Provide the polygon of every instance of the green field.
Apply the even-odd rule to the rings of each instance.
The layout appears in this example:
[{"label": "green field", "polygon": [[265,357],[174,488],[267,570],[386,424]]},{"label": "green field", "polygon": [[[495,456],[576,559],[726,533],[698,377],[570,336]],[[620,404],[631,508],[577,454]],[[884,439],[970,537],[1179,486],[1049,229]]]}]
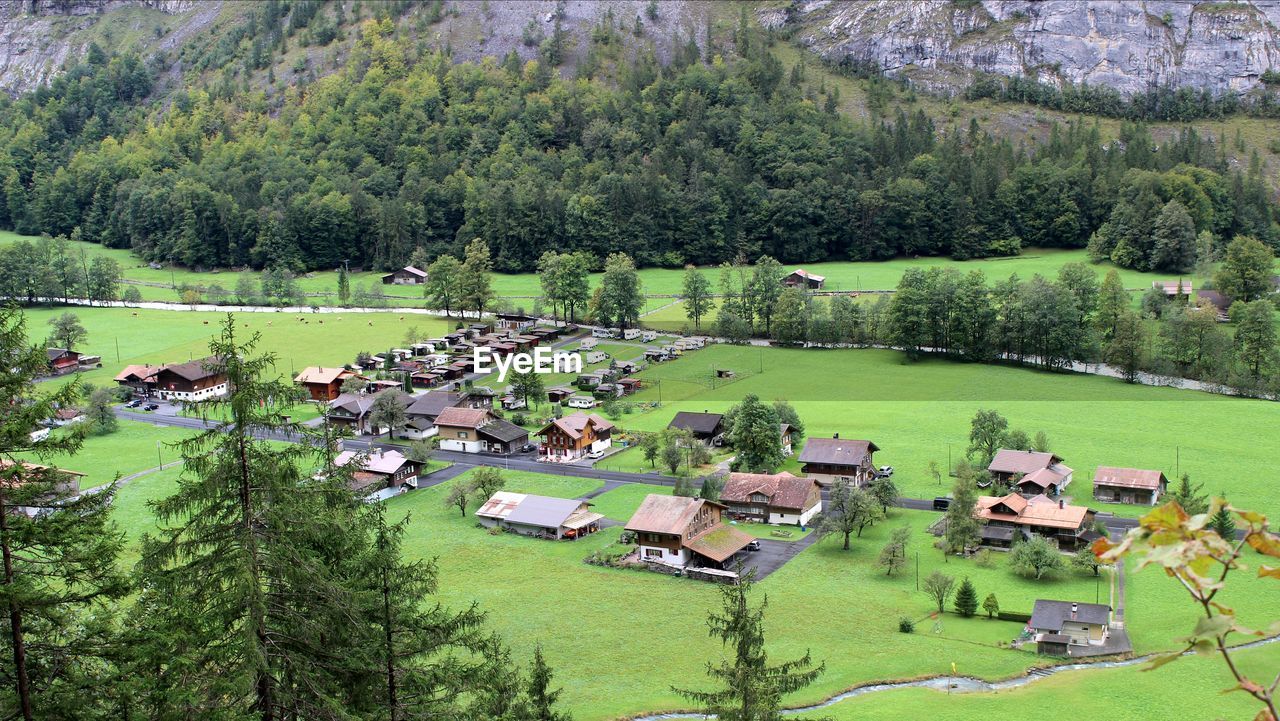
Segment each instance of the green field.
[{"label": "green field", "polygon": [[[121,420],[116,432],[108,435],[87,436],[75,457],[55,456],[44,462],[87,474],[81,479],[80,488],[89,488],[112,482],[118,475],[124,477],[179,460],[179,453],[171,444],[188,437],[190,433],[181,429],[155,426],[145,423]],[[35,454],[24,454],[32,460],[39,460]]]}]

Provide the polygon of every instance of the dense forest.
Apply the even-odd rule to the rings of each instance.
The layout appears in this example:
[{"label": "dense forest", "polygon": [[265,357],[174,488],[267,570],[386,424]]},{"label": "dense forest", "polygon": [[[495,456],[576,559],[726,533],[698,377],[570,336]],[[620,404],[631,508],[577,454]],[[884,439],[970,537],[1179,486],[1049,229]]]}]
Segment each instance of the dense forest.
[{"label": "dense forest", "polygon": [[[836,91],[814,86],[803,63],[787,69],[770,51],[770,39],[744,22],[709,59],[694,42],[664,66],[642,51],[603,77],[599,62],[579,67],[577,79],[559,77],[554,36],[543,42],[542,60],[454,64],[448,54],[408,43],[386,19],[365,22],[344,69],[271,99],[247,83],[178,93],[166,105],[147,98],[152,72],[136,59],[91,51],[84,62],[49,87],[0,108],[0,226],[23,233],[62,235],[135,251],[144,259],[199,268],[246,266],[301,270],[334,268],[344,261],[376,269],[402,265],[418,248],[430,259],[480,237],[489,244],[498,271],[531,271],[546,250],[582,250],[597,259],[626,250],[640,266],[706,264],[767,253],[785,263],[918,255],[982,256],[1014,254],[1023,246],[1086,247],[1125,266],[1183,273],[1218,242],[1246,233],[1276,245],[1276,213],[1257,158],[1244,169],[1230,167],[1223,142],[1187,130],[1159,146],[1141,124],[1125,124],[1113,140],[1088,120],[1054,128],[1045,142],[1023,147],[972,122],[967,130],[941,134],[921,110],[861,123],[838,114]],[[1203,242],[1198,249],[1156,249],[1145,232],[1171,202],[1185,211]],[[609,22],[589,41],[607,47],[622,30]]]}]

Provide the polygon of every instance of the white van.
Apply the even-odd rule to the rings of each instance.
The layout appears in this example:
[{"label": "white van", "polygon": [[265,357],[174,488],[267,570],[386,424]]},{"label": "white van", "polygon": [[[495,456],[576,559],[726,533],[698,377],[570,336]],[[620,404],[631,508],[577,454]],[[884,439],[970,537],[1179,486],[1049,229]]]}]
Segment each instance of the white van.
[{"label": "white van", "polygon": [[612,329],[602,328],[594,328],[592,332],[593,337],[600,338],[614,338],[614,332]]},{"label": "white van", "polygon": [[566,405],[573,408],[586,409],[594,408],[596,405],[596,399],[589,397],[576,395],[571,397],[566,401]]}]

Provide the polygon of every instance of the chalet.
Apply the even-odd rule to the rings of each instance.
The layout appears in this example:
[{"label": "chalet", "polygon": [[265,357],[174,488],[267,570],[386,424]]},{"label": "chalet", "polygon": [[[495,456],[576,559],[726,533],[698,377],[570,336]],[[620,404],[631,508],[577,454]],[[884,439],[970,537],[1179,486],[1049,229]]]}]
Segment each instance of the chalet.
[{"label": "chalet", "polygon": [[626,524],[625,530],[635,533],[640,559],[678,567],[693,566],[709,566],[715,568],[723,568],[731,563],[734,556],[752,541],[753,537],[723,522],[722,515],[725,507],[718,503],[698,498],[649,494]]},{"label": "chalet", "polygon": [[629,395],[633,394],[642,388],[643,384],[642,379],[626,377],[618,380],[618,385],[623,395]]},{"label": "chalet", "polygon": [[364,434],[374,432],[367,420],[376,396],[371,394],[361,393],[341,393],[338,397],[329,402],[326,415],[328,422],[335,425],[348,427],[357,434]]},{"label": "chalet", "polygon": [[1096,469],[1093,481],[1093,497],[1100,501],[1154,506],[1167,489],[1168,481],[1164,474],[1157,470],[1149,470],[1100,466]]},{"label": "chalet", "polygon": [[199,401],[224,395],[228,392],[228,380],[220,359],[212,357],[204,359],[175,364],[164,365],[155,373],[153,391],[160,399],[183,401]]},{"label": "chalet", "polygon": [[140,365],[127,365],[114,379],[119,385],[130,388],[137,395],[148,395],[155,382],[154,376],[159,370],[160,366]]},{"label": "chalet", "polygon": [[420,285],[426,282],[428,276],[427,272],[413,266],[407,266],[382,276],[381,279],[382,283],[388,285],[394,284],[399,285]]},{"label": "chalet", "polygon": [[681,429],[690,431],[694,438],[710,446],[718,446],[723,444],[726,431],[722,414],[706,412],[688,412],[682,411],[677,413],[667,427]]},{"label": "chalet", "polygon": [[1110,630],[1111,607],[1106,605],[1052,600],[1036,599],[1027,628],[1036,642],[1039,654],[1072,655],[1072,647],[1102,646],[1106,643]]},{"label": "chalet", "polygon": [[783,278],[782,282],[784,286],[791,287],[797,287],[812,290],[822,289],[826,277],[811,273],[801,268],[792,272]]},{"label": "chalet", "polygon": [[540,452],[543,459],[562,462],[575,460],[587,454],[605,450],[610,447],[613,424],[598,415],[580,412],[576,412],[552,421],[535,434],[542,438]]},{"label": "chalet", "polygon": [[357,372],[342,368],[306,367],[293,381],[307,390],[311,399],[315,401],[332,401],[340,395],[342,383],[349,378],[357,377]]},{"label": "chalet", "polygon": [[510,454],[528,442],[528,432],[522,428],[495,416],[489,409],[450,407],[440,412],[436,419],[437,434],[440,440],[439,447],[444,450],[472,453],[484,452]]},{"label": "chalet", "polygon": [[999,449],[987,469],[997,483],[1016,489],[1023,495],[1029,497],[1042,494],[1057,495],[1071,482],[1073,470],[1062,464],[1062,459],[1052,453],[1027,450]]},{"label": "chalet", "polygon": [[[80,480],[87,474],[54,467],[26,462],[16,462],[0,457],[0,483],[13,490],[27,484],[34,484],[32,493],[26,494],[16,491],[8,500],[6,507],[7,512],[33,516],[56,506],[62,501],[78,495]],[[21,496],[35,496],[27,499]]]},{"label": "chalet", "polygon": [[508,314],[500,313],[496,315],[496,324],[497,329],[513,331],[521,333],[533,328],[537,323],[539,319],[535,316],[520,314]]},{"label": "chalet", "polygon": [[362,495],[378,494],[384,492],[388,496],[416,488],[422,463],[408,458],[396,450],[383,450],[374,448],[369,454],[347,450],[340,453],[334,460],[334,466],[343,467],[353,462],[361,463],[360,468],[353,473],[351,481],[351,490]]},{"label": "chalet", "polygon": [[546,390],[547,398],[550,403],[562,403],[575,393],[574,389],[566,386],[554,386]]},{"label": "chalet", "polygon": [[598,531],[604,515],[590,511],[591,504],[585,501],[503,491],[498,491],[485,502],[476,512],[480,524],[486,527],[499,527],[519,534],[556,539],[568,538],[573,539]]},{"label": "chalet", "polygon": [[1152,282],[1152,288],[1158,290],[1168,297],[1175,298],[1189,298],[1194,296],[1193,289],[1193,284],[1190,279],[1186,280],[1177,279],[1179,280],[1161,280]]},{"label": "chalet", "polygon": [[841,439],[837,433],[831,438],[808,438],[798,458],[803,474],[825,484],[833,483],[838,480],[848,481],[860,486],[869,483],[875,476],[876,471],[872,455],[880,449],[876,444],[868,440]]},{"label": "chalet", "polygon": [[80,366],[81,354],[72,350],[57,348],[47,348],[47,355],[48,371],[53,375],[64,375],[76,371]]},{"label": "chalet", "polygon": [[783,423],[779,425],[781,449],[784,456],[790,456],[793,452],[793,445],[794,433],[792,428],[789,424]]},{"label": "chalet", "polygon": [[795,476],[787,471],[776,474],[730,473],[721,492],[719,500],[733,517],[775,524],[793,524],[803,526],[822,510],[821,485],[813,479]]},{"label": "chalet", "polygon": [[983,525],[982,540],[984,544],[1003,547],[1011,546],[1015,537],[1029,538],[1033,533],[1055,540],[1062,548],[1075,548],[1088,540],[1091,533],[1095,514],[1091,509],[1081,506],[1067,505],[1061,500],[1055,501],[1045,496],[1038,496],[1028,499],[1015,492],[1002,497],[980,496],[976,504],[974,515]]}]

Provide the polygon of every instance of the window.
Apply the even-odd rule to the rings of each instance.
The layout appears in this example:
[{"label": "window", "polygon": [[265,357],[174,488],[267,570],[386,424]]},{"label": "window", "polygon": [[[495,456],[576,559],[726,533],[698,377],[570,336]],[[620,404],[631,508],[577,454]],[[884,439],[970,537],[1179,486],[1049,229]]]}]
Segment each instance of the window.
[{"label": "window", "polygon": [[458,431],[457,433],[457,437],[461,439],[466,439],[468,436],[467,432],[463,431]]},{"label": "window", "polygon": [[660,558],[663,554],[662,549],[647,548],[649,549],[645,549],[645,558]]}]

